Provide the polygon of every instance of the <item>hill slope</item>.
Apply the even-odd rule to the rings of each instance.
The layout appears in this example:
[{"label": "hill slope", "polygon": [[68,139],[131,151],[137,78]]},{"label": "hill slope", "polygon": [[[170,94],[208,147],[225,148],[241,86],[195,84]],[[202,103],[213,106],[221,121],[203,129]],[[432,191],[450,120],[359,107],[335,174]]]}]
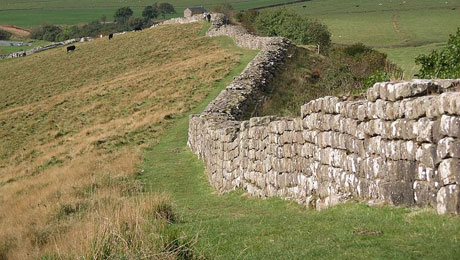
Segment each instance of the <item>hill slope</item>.
[{"label": "hill slope", "polygon": [[199,36],[202,24],[165,26],[117,36],[112,40],[103,39],[77,45],[76,51],[67,54],[64,47],[0,63],[0,201],[0,255],[20,259],[39,256],[46,252],[72,252],[80,255],[87,251],[103,219],[110,220],[123,214],[123,208],[134,208],[142,210],[149,204],[146,199],[132,198],[143,186],[134,178],[138,164],[141,160],[140,149],[156,142],[158,136],[179,116],[194,107],[208,95],[216,81],[222,80],[239,62],[242,50],[235,48],[223,48],[218,41]]}]

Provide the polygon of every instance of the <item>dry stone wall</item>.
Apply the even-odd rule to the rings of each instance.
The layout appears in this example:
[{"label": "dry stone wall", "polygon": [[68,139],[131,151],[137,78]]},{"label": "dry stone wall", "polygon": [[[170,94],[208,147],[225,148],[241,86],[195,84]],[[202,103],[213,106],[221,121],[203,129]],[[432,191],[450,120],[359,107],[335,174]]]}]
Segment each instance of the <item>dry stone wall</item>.
[{"label": "dry stone wall", "polygon": [[354,197],[363,199],[371,203],[388,203],[394,205],[434,206],[440,214],[451,213],[460,214],[460,94],[459,90],[460,80],[417,80],[395,83],[378,83],[368,90],[366,100],[349,101],[334,97],[325,97],[309,102],[301,108],[302,116],[298,118],[268,117],[257,117],[244,120],[244,115],[250,113],[254,103],[258,102],[277,69],[283,64],[289,42],[281,38],[264,38],[247,35],[241,28],[215,23],[208,33],[209,36],[227,35],[235,39],[238,45],[262,50],[239,76],[210,103],[202,114],[190,116],[188,145],[205,163],[210,183],[219,191],[224,192],[239,188],[245,189],[249,194],[260,197],[280,197],[295,200],[307,206],[322,209]]},{"label": "dry stone wall", "polygon": [[66,40],[67,41],[57,42],[51,43],[47,45],[41,46],[36,47],[26,51],[20,51],[5,55],[0,55],[0,59],[5,59],[16,58],[26,56],[43,51],[63,46],[71,44],[77,42],[81,41],[82,42],[86,41],[90,41],[93,39],[90,37],[84,37],[82,38],[78,38]]}]

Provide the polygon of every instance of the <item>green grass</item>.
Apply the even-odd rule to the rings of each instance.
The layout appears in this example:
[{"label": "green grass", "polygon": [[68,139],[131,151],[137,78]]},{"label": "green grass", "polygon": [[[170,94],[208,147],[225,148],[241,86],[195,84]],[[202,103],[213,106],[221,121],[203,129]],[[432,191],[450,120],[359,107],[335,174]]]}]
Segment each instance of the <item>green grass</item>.
[{"label": "green grass", "polygon": [[378,48],[388,54],[393,61],[405,70],[407,76],[413,75],[414,57],[418,54],[426,54],[432,49],[447,41],[449,34],[455,33],[460,24],[460,0],[445,1],[437,0],[419,0],[415,1],[391,0],[381,0],[377,1],[369,0],[352,1],[348,0],[314,0],[290,6],[294,11],[307,17],[320,20],[328,26],[332,34],[333,43],[350,44],[360,42],[372,47]]},{"label": "green grass", "polygon": [[[349,203],[320,212],[309,210],[295,203],[275,198],[265,200],[248,197],[240,190],[221,195],[217,193],[208,183],[203,164],[186,146],[188,123],[188,115],[184,115],[176,121],[160,139],[158,144],[144,152],[145,161],[141,168],[146,171],[140,177],[149,189],[153,191],[165,192],[170,195],[180,216],[180,221],[172,226],[190,237],[197,236],[196,248],[205,256],[212,259],[370,259],[455,259],[460,253],[460,217],[437,216],[432,209],[377,208],[369,207],[362,203]],[[232,77],[238,74],[255,53],[244,52],[240,65],[231,72],[224,80],[217,83],[213,92],[191,113],[198,113],[231,81]],[[381,235],[357,235],[353,231],[382,231]],[[228,46],[228,39],[221,38],[223,46]]]},{"label": "green grass", "polygon": [[42,46],[48,44],[49,44],[49,42],[40,40],[34,40],[31,46],[0,46],[0,54],[7,54],[19,51],[23,51],[28,50],[34,48],[38,46]]},{"label": "green grass", "polygon": [[[0,24],[12,24],[18,26],[28,27],[37,25],[46,22],[57,24],[77,24],[97,20],[104,14],[109,21],[113,19],[113,15],[118,8],[124,6],[130,6],[134,12],[134,16],[140,17],[144,7],[153,3],[151,0],[128,0],[124,1],[114,0],[102,0],[98,1],[88,0],[80,0],[82,1],[73,0],[35,1],[31,0],[20,1],[12,0],[0,0]],[[193,0],[170,0],[169,3],[173,4],[178,14],[168,17],[178,16],[182,16],[185,8],[192,6],[203,6],[210,9],[212,7],[225,2],[230,3],[236,9],[245,9],[263,6],[278,3],[289,2],[289,0],[258,0],[254,1],[242,0],[229,0],[231,1],[221,0],[216,1],[210,0],[203,1]]]},{"label": "green grass", "polygon": [[404,78],[412,78],[419,70],[420,66],[416,65],[414,61],[417,56],[421,54],[426,54],[431,52],[432,50],[441,48],[446,45],[443,43],[433,43],[435,44],[430,44],[414,47],[387,48],[378,48],[377,50],[387,54],[389,59],[400,67],[405,73]]}]

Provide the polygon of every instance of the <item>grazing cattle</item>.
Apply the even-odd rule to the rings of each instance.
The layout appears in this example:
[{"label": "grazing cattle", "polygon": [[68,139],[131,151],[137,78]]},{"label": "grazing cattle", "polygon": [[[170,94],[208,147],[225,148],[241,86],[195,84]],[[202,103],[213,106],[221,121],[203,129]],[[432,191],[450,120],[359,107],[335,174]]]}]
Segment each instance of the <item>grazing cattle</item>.
[{"label": "grazing cattle", "polygon": [[140,31],[143,29],[139,26],[136,26],[134,29],[134,31]]},{"label": "grazing cattle", "polygon": [[113,38],[113,33],[112,33],[111,34],[110,33],[108,37],[109,39],[109,40]]},{"label": "grazing cattle", "polygon": [[67,52],[74,51],[76,49],[75,45],[71,45],[73,46],[68,46],[67,48]]},{"label": "grazing cattle", "polygon": [[209,23],[211,20],[211,14],[207,14],[206,18]]}]

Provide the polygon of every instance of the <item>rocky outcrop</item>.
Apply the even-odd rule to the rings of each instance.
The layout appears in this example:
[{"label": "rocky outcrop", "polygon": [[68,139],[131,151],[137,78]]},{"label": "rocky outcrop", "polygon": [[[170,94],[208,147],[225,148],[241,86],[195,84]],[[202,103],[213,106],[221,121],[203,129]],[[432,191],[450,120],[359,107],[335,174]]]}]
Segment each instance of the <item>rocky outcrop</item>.
[{"label": "rocky outcrop", "polygon": [[280,197],[295,200],[307,206],[322,209],[354,197],[362,198],[371,203],[385,202],[394,205],[434,206],[440,214],[451,213],[460,214],[460,105],[459,80],[418,80],[394,83],[378,83],[368,90],[366,100],[349,101],[334,97],[325,97],[309,102],[301,108],[302,116],[298,118],[268,117],[257,117],[244,120],[252,111],[255,103],[263,97],[263,93],[278,67],[282,66],[289,42],[281,38],[267,38],[248,35],[242,29],[217,22],[208,32],[209,36],[226,35],[232,37],[238,45],[261,50],[259,54],[238,77],[211,102],[202,114],[190,116],[188,145],[205,163],[210,183],[219,191],[224,192],[239,188],[245,189],[249,194],[260,197]]}]

